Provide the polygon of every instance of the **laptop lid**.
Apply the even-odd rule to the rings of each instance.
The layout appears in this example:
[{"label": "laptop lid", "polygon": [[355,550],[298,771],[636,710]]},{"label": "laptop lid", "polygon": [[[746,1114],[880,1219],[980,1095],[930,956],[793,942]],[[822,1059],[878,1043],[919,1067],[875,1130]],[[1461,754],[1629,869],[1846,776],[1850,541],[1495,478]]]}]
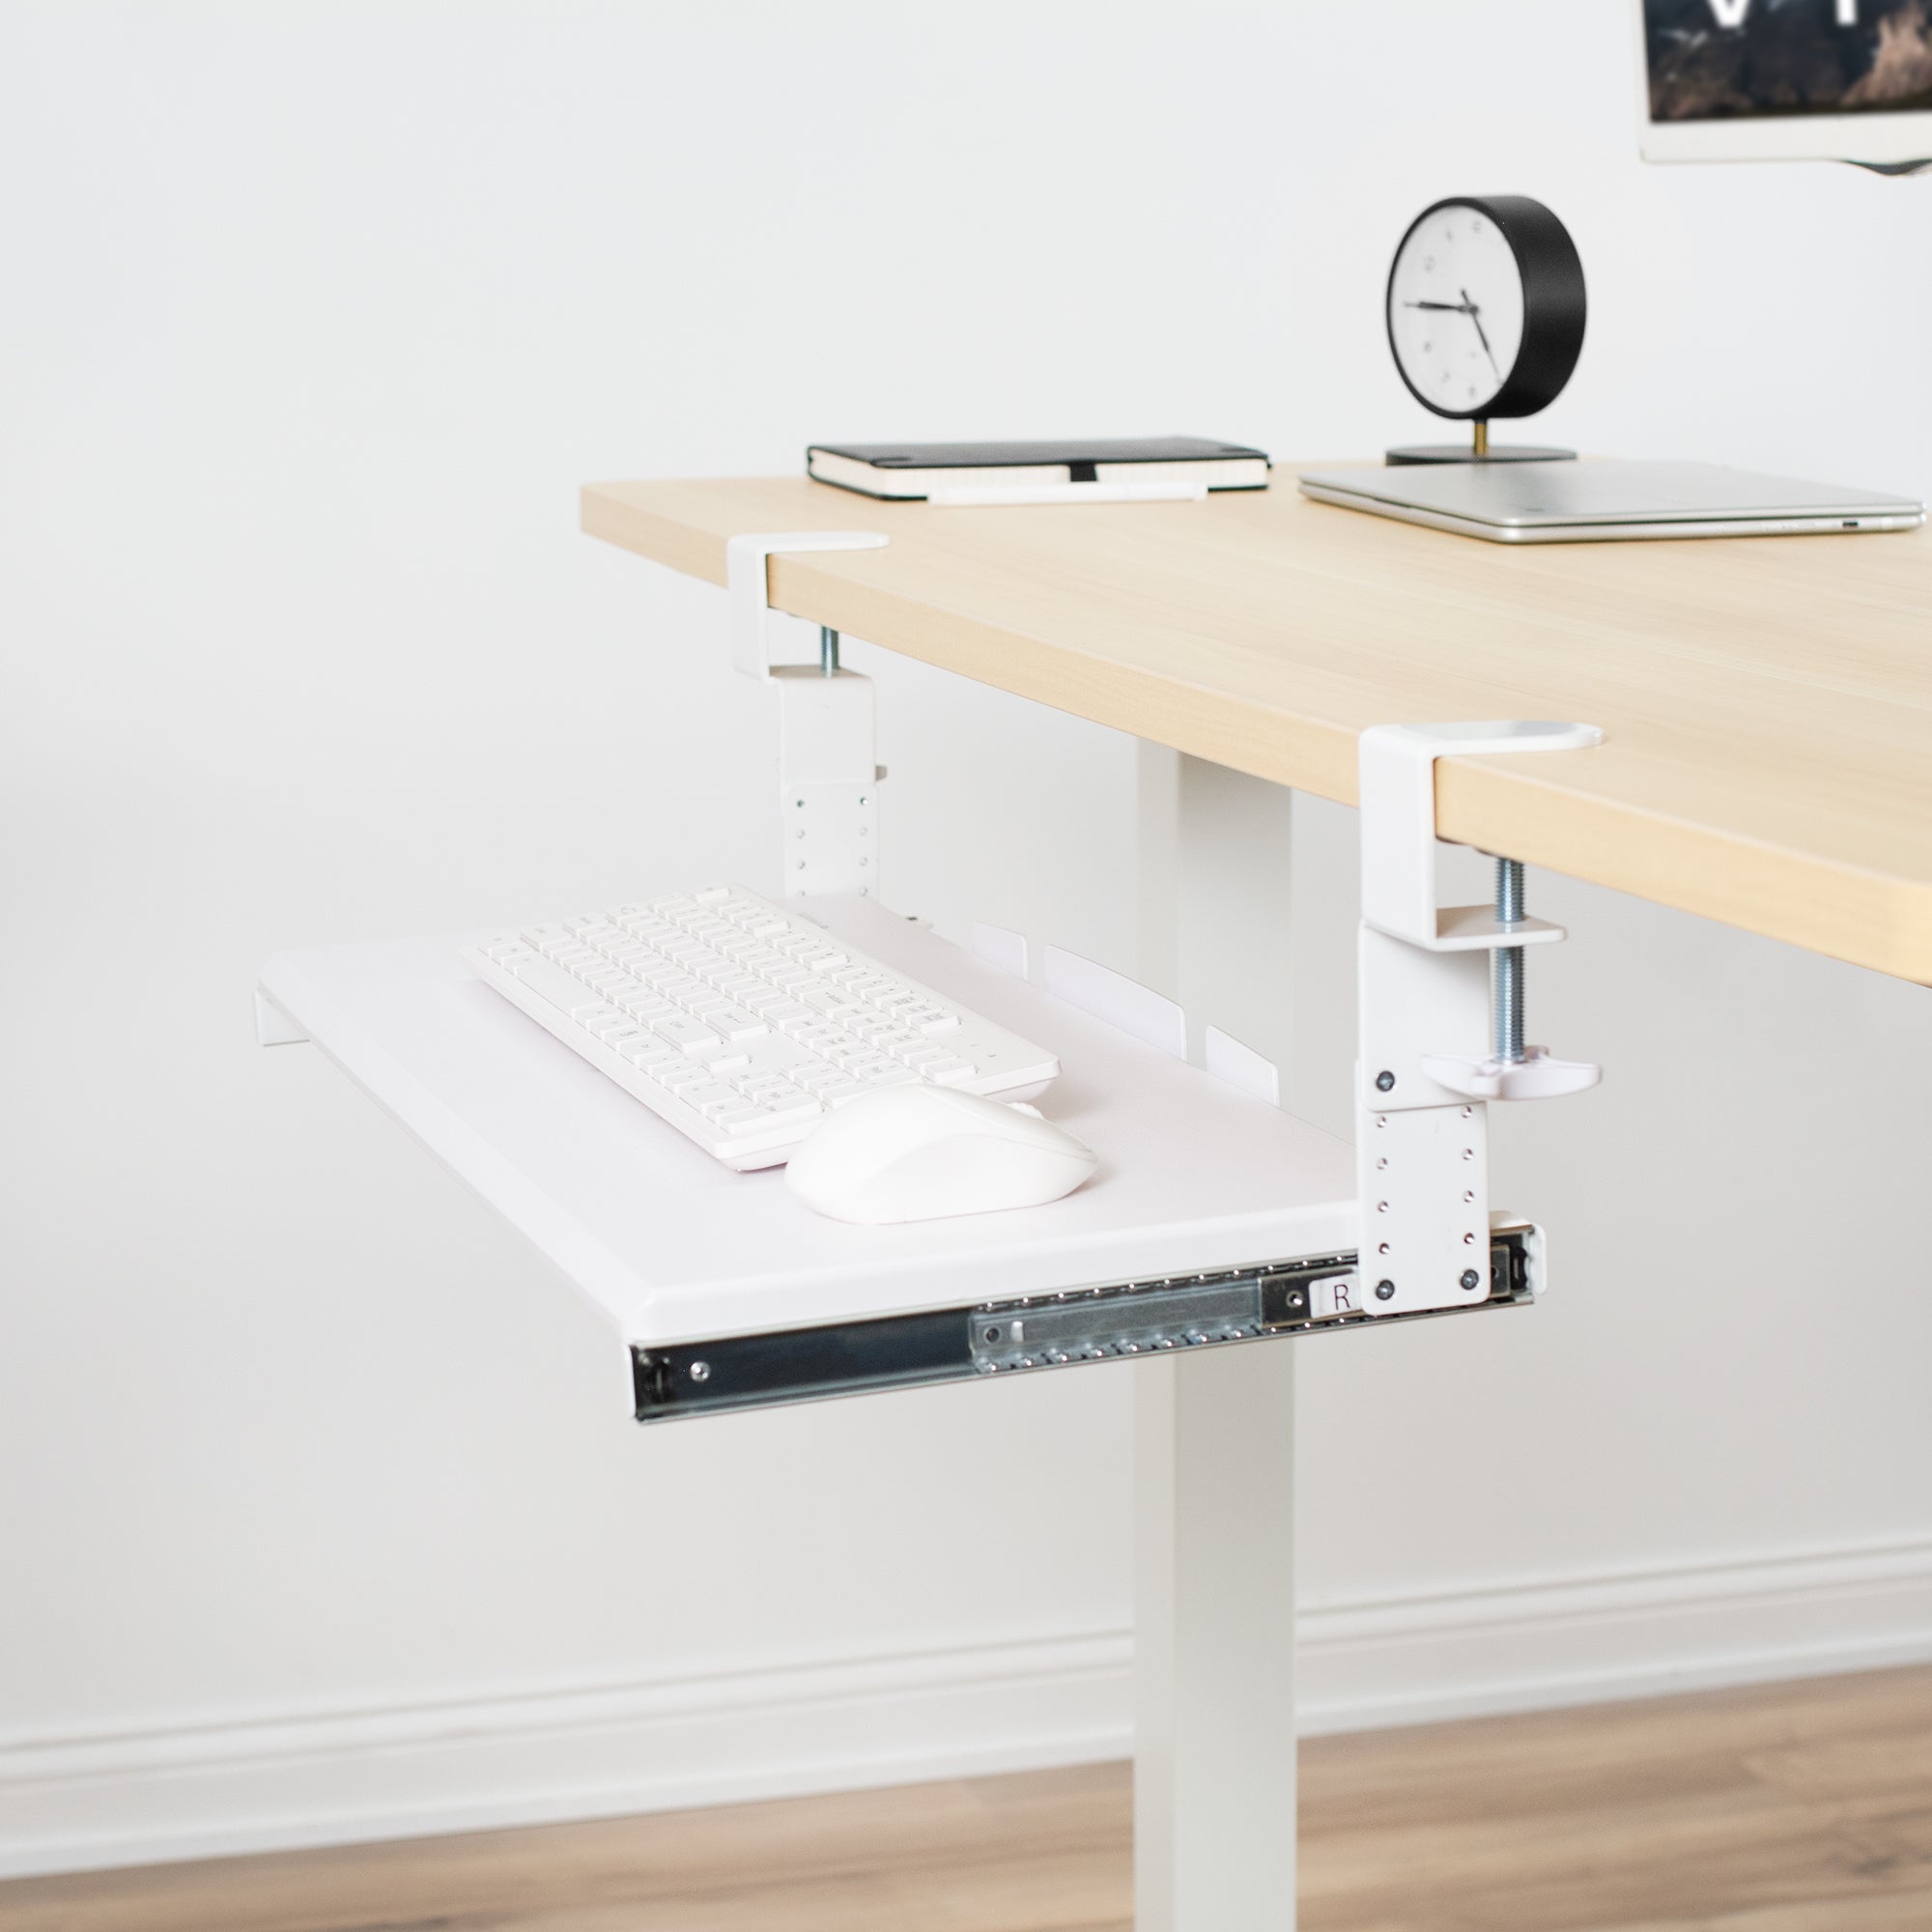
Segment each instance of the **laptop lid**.
[{"label": "laptop lid", "polygon": [[1694,463],[1588,459],[1560,462],[1337,468],[1307,471],[1300,482],[1388,504],[1392,510],[1417,510],[1505,529],[1529,531],[1549,526],[1759,523],[1769,520],[1921,517],[1924,505],[1915,499]]}]

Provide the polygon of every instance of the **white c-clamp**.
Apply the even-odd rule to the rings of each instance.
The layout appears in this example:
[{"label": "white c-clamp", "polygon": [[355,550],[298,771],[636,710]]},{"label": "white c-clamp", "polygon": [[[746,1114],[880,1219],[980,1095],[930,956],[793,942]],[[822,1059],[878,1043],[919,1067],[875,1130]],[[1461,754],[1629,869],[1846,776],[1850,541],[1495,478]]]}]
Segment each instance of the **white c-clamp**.
[{"label": "white c-clamp", "polygon": [[1486,1102],[1494,1099],[1536,1099],[1583,1091],[1602,1079],[1598,1065],[1558,1060],[1521,1039],[1522,948],[1565,939],[1563,927],[1522,915],[1521,866],[1499,859],[1496,904],[1447,908],[1437,906],[1435,764],[1438,757],[1575,750],[1600,745],[1605,734],[1594,725],[1565,723],[1495,722],[1373,726],[1359,740],[1362,881],[1358,963],[1357,1153],[1361,1306],[1372,1315],[1465,1305],[1487,1290],[1490,1266]]},{"label": "white c-clamp", "polygon": [[822,628],[820,666],[774,666],[770,663],[768,560],[775,554],[843,552],[883,548],[890,540],[882,533],[845,530],[741,534],[726,542],[726,571],[732,660],[738,673],[775,686],[779,701],[779,795],[782,893],[789,897],[829,894],[879,896],[879,829],[873,690],[869,679],[839,667],[838,632]]}]

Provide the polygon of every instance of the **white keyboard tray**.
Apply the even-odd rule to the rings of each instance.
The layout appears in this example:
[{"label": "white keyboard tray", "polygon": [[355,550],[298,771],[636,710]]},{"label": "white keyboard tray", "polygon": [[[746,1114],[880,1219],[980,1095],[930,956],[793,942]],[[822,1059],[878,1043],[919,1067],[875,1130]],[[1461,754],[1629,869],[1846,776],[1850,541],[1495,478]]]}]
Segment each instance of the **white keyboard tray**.
[{"label": "white keyboard tray", "polygon": [[952,1307],[1045,1292],[1351,1251],[1357,1238],[1351,1149],[1346,1144],[1125,1035],[863,899],[789,901],[852,945],[1059,1054],[1064,1072],[1037,1104],[1101,1154],[1100,1173],[1077,1193],[1042,1208],[883,1228],[855,1227],[819,1217],[791,1195],[779,1169],[739,1175],[713,1161],[475,978],[459,955],[464,937],[333,947],[279,953],[262,970],[262,990],[296,1025],[583,1291],[633,1345],[654,1347]]}]

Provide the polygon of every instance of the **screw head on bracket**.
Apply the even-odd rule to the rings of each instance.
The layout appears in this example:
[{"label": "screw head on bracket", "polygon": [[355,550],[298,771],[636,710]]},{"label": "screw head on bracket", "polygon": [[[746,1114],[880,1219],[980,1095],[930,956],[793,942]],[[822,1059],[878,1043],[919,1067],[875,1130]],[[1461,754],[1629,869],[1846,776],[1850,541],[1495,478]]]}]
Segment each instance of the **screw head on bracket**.
[{"label": "screw head on bracket", "polygon": [[1393,1281],[1385,1279],[1378,1283],[1374,1292],[1378,1299],[1385,1301],[1392,1299],[1396,1293],[1396,1286]]},{"label": "screw head on bracket", "polygon": [[1396,1084],[1396,1077],[1391,1070],[1381,1070],[1377,1076],[1375,1083],[1378,1091],[1384,1093],[1390,1092]]},{"label": "screw head on bracket", "polygon": [[1465,1291],[1474,1291],[1480,1284],[1481,1277],[1475,1269],[1465,1269],[1460,1277],[1462,1288]]},{"label": "screw head on bracket", "polygon": [[692,1380],[701,1382],[708,1379],[711,1372],[709,1364],[701,1359],[691,1363],[689,1369],[689,1374]]}]

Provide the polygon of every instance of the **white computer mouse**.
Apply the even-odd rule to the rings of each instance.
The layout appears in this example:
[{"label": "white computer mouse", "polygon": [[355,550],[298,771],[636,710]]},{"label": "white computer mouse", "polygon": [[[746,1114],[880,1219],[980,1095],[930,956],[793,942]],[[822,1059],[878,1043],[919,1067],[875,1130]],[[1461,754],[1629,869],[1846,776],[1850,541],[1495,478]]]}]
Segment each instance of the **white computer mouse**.
[{"label": "white computer mouse", "polygon": [[1098,1167],[1098,1157],[1080,1141],[1029,1109],[927,1084],[908,1084],[865,1094],[833,1110],[794,1151],[785,1170],[789,1185],[809,1206],[826,1216],[855,1223],[887,1224],[1001,1210],[1048,1203],[1079,1187]]}]

